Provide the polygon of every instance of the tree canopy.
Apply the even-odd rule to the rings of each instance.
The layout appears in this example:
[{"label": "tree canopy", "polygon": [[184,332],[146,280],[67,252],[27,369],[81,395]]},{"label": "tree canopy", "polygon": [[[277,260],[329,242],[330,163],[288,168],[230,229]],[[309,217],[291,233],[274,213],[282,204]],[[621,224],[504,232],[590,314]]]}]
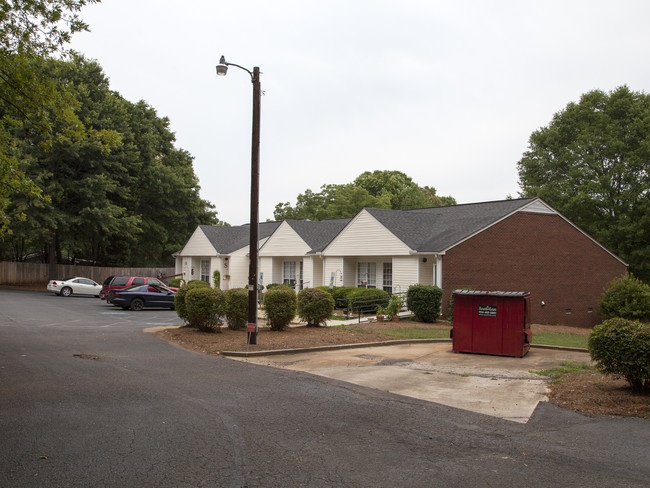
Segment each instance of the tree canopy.
[{"label": "tree canopy", "polygon": [[371,172],[367,171],[358,176],[352,183],[344,184],[327,184],[322,186],[318,194],[309,189],[298,196],[296,206],[292,207],[289,202],[276,204],[274,218],[278,220],[293,219],[300,219],[321,220],[333,218],[352,217],[364,207],[373,208],[398,209],[418,208],[456,204],[456,200],[449,196],[445,197],[438,196],[434,187],[419,187],[409,176],[399,171],[385,171],[378,170]]},{"label": "tree canopy", "polygon": [[143,102],[131,103],[112,91],[100,66],[65,49],[72,34],[89,28],[79,17],[81,8],[98,0],[9,0],[0,2],[0,259],[21,259],[33,252],[51,256],[50,263],[68,258],[88,260],[97,264],[134,266],[171,264],[171,254],[182,246],[197,224],[219,224],[211,205],[199,197],[198,181],[192,167],[192,155],[174,146],[174,135],[169,129],[169,119],[158,117],[154,109]]},{"label": "tree canopy", "polygon": [[51,132],[51,115],[56,111],[58,120],[68,120],[70,128],[80,126],[77,122],[65,90],[53,80],[43,77],[39,71],[33,69],[37,60],[55,53],[66,54],[65,46],[73,33],[86,30],[88,26],[79,18],[78,12],[84,5],[94,3],[99,0],[5,0],[0,3],[0,237],[11,231],[5,211],[10,202],[9,195],[17,192],[23,195],[48,200],[42,193],[39,187],[24,174],[19,167],[19,152],[16,146],[19,142],[12,134],[16,130],[28,125],[31,133],[39,132],[43,134]]},{"label": "tree canopy", "polygon": [[529,142],[529,149],[517,164],[522,197],[539,196],[628,263],[632,272],[646,281],[650,281],[650,96],[641,92],[633,92],[625,85],[607,93],[597,90],[584,94],[578,103],[569,103],[565,109],[555,114],[549,125],[532,133]]},{"label": "tree canopy", "polygon": [[218,223],[211,205],[199,197],[198,181],[194,173],[191,154],[174,147],[174,135],[169,129],[169,119],[158,117],[154,109],[143,102],[131,103],[109,89],[109,83],[98,64],[78,56],[66,61],[34,57],[32,69],[46,79],[54,80],[66,88],[66,94],[73,110],[73,118],[65,118],[52,106],[45,106],[44,115],[51,130],[46,131],[34,130],[29,121],[17,125],[10,131],[21,172],[40,189],[47,201],[19,191],[12,191],[6,213],[13,231],[0,248],[4,254],[19,259],[30,252],[49,251],[61,263],[64,254],[106,265],[159,265],[171,262],[171,254],[180,249],[197,225]]}]

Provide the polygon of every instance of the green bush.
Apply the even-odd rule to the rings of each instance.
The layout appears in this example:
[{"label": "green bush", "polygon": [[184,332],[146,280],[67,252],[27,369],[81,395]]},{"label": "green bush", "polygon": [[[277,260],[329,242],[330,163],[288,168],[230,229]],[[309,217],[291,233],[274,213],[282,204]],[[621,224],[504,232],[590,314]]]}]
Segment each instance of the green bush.
[{"label": "green bush", "polygon": [[293,289],[286,286],[279,286],[271,289],[266,292],[263,298],[263,304],[271,330],[278,331],[284,330],[294,318],[296,314],[296,295]]},{"label": "green bush", "polygon": [[367,313],[372,314],[376,313],[378,308],[386,307],[389,303],[390,297],[386,291],[378,289],[366,288],[351,288],[352,291],[348,292],[349,304],[351,310],[356,313]]},{"label": "green bush", "polygon": [[209,283],[203,280],[191,280],[186,284],[190,284],[203,283],[209,287],[210,286]]},{"label": "green bush", "polygon": [[175,278],[171,280],[170,279],[168,286],[174,288],[180,288],[181,284],[181,278]]},{"label": "green bush", "polygon": [[329,286],[319,286],[314,288],[326,292],[331,295],[333,295],[333,293],[336,288],[337,287],[333,287],[331,291]]},{"label": "green bush", "polygon": [[611,374],[625,378],[635,393],[650,394],[650,325],[621,318],[612,318],[595,327],[589,337],[588,346],[591,357],[599,370],[606,374]]},{"label": "green bush", "polygon": [[299,292],[297,298],[297,309],[299,317],[306,321],[308,326],[319,326],[327,320],[331,315],[334,309],[334,299],[329,293],[318,288],[306,288]]},{"label": "green bush", "polygon": [[281,287],[284,288],[293,290],[294,288],[282,283],[272,283],[266,286],[267,291],[272,289]]},{"label": "green bush", "polygon": [[401,309],[403,304],[402,299],[400,295],[395,294],[391,296],[388,303],[385,307],[381,309],[381,315],[387,315],[391,317],[397,316]]},{"label": "green bush", "polygon": [[186,294],[191,290],[197,288],[206,287],[210,287],[207,283],[201,280],[193,280],[188,283],[177,290],[174,300],[174,303],[176,312],[180,319],[187,323],[188,321],[185,300]]},{"label": "green bush", "polygon": [[225,314],[229,329],[236,330],[240,330],[245,328],[248,321],[248,290],[245,288],[233,288],[235,289],[230,289],[225,292]]},{"label": "green bush", "polygon": [[207,287],[197,287],[188,291],[185,297],[185,304],[188,321],[191,326],[205,332],[220,332],[221,318],[224,314],[225,304],[225,293],[219,289]]},{"label": "green bush", "polygon": [[407,293],[407,308],[414,313],[417,320],[429,323],[435,322],[440,315],[443,290],[438,287],[419,284],[416,284],[409,287]]},{"label": "green bush", "polygon": [[214,287],[220,289],[221,284],[220,283],[221,279],[221,275],[220,271],[216,270],[213,273],[213,277]]},{"label": "green bush", "polygon": [[335,287],[333,290],[332,295],[334,299],[337,306],[342,306],[340,301],[348,298],[359,288],[353,287]]},{"label": "green bush", "polygon": [[631,275],[612,280],[600,301],[600,314],[607,318],[620,317],[632,320],[650,321],[650,286]]}]

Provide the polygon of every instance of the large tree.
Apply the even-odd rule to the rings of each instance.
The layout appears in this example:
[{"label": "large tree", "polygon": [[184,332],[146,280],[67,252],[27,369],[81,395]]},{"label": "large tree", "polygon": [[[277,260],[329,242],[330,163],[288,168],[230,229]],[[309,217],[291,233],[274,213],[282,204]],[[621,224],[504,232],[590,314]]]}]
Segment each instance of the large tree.
[{"label": "large tree", "polygon": [[47,202],[39,187],[20,170],[20,152],[17,147],[21,142],[12,135],[28,126],[31,133],[38,132],[45,134],[51,131],[48,112],[57,111],[59,120],[67,120],[73,127],[77,126],[64,88],[57,85],[53,80],[39,76],[39,72],[33,70],[35,60],[56,53],[66,55],[65,46],[73,33],[86,30],[88,26],[77,15],[84,5],[94,3],[99,0],[2,0],[0,4],[0,238],[11,231],[6,210],[10,202],[9,195],[18,193],[26,197],[40,199],[42,204]]},{"label": "large tree", "polygon": [[[77,57],[67,62],[41,59],[39,63],[42,76],[66,86],[78,128],[60,118],[57,111],[47,111],[51,131],[31,131],[28,123],[14,131],[14,138],[19,141],[20,168],[42,191],[49,201],[45,204],[14,191],[8,211],[15,232],[6,239],[5,253],[11,245],[13,257],[19,258],[30,252],[46,250],[61,263],[63,254],[107,265],[162,265],[171,263],[171,253],[180,248],[198,224],[218,223],[210,204],[199,197],[199,188],[189,153],[175,147],[168,119],[158,117],[154,109],[143,102],[133,104],[109,89],[108,81],[97,63]],[[21,222],[21,214],[28,217]]]},{"label": "large tree", "polygon": [[456,204],[455,200],[451,197],[441,197],[436,194],[435,188],[418,186],[409,176],[399,171],[385,171],[378,170],[371,172],[365,172],[360,175],[351,183],[338,185],[330,184],[321,186],[321,192],[315,193],[308,189],[297,197],[296,207],[292,207],[289,202],[276,204],[274,216],[277,220],[292,219],[303,219],[320,220],[334,218],[351,217],[365,207],[372,208],[403,209]]},{"label": "large tree", "polygon": [[555,114],[550,124],[534,132],[529,139],[529,149],[517,164],[522,197],[539,196],[631,265],[631,271],[646,281],[650,281],[650,96],[641,92],[633,92],[626,85],[607,93],[597,90],[584,94],[578,103],[569,103],[565,109]]}]

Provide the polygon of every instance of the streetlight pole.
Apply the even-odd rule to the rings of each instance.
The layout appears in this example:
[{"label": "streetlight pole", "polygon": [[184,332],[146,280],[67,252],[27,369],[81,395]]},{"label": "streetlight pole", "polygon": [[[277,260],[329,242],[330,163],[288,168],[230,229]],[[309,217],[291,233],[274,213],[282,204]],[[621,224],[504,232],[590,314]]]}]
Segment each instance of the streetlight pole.
[{"label": "streetlight pole", "polygon": [[253,86],[252,146],[251,155],[251,181],[250,226],[249,255],[250,256],[248,290],[248,313],[247,338],[249,344],[257,345],[258,320],[257,316],[258,308],[258,252],[259,192],[259,163],[260,129],[261,93],[260,74],[259,67],[254,67],[252,72],[245,68],[236,64],[226,62],[225,57],[221,56],[219,64],[216,68],[217,74],[221,76],[226,76],[228,66],[234,66],[246,71],[250,75]]}]

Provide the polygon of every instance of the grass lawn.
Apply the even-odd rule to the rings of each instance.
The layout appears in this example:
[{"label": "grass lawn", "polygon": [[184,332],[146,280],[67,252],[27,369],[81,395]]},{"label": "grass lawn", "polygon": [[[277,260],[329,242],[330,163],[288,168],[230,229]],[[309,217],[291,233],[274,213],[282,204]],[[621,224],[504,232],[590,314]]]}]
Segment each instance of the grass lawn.
[{"label": "grass lawn", "polygon": [[[449,339],[449,329],[443,328],[426,328],[406,327],[382,330],[369,330],[361,326],[351,325],[342,325],[341,327],[351,331],[365,333],[379,333],[403,340],[414,339]],[[568,333],[552,332],[538,332],[533,334],[532,340],[532,344],[539,344],[568,347],[587,348],[587,344],[588,336]]]},{"label": "grass lawn", "polygon": [[561,377],[565,374],[572,373],[576,374],[597,373],[598,371],[595,367],[585,363],[579,363],[568,361],[561,362],[559,367],[545,370],[535,371],[529,371],[532,373],[548,376],[553,379],[552,383],[558,383],[562,381]]},{"label": "grass lawn", "polygon": [[588,336],[564,333],[550,332],[539,332],[532,335],[532,344],[540,344],[558,346],[568,347],[587,348]]}]

